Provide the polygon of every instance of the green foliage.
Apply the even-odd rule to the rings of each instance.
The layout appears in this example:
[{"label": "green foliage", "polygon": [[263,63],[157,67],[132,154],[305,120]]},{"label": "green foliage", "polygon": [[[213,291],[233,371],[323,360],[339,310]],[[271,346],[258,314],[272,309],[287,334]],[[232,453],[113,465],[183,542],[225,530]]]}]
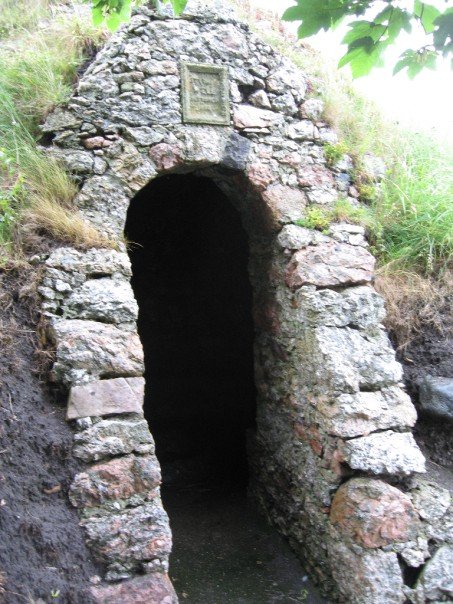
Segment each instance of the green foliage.
[{"label": "green foliage", "polygon": [[327,207],[313,206],[309,207],[306,215],[303,219],[299,220],[296,224],[305,228],[314,229],[327,233],[331,222],[343,222],[365,226],[370,229],[374,228],[374,216],[371,210],[359,205],[354,205],[347,199],[339,199],[332,208]]},{"label": "green foliage", "polygon": [[45,16],[48,10],[49,0],[1,0],[0,21],[0,40],[10,36],[19,30],[26,29],[36,26],[39,20]]},{"label": "green foliage", "polygon": [[[92,9],[93,23],[97,26],[105,23],[110,30],[114,31],[119,27],[121,23],[126,22],[130,19],[131,13],[133,7],[142,4],[143,0],[85,0],[83,1],[91,5]],[[163,0],[164,3],[170,3],[176,15],[180,15],[183,11],[187,3],[187,0]],[[156,4],[159,1],[155,0]]]},{"label": "green foliage", "polygon": [[[298,31],[299,38],[308,37],[321,31],[332,29],[344,20],[348,20],[349,29],[342,42],[347,45],[347,51],[339,62],[339,67],[349,64],[354,78],[366,75],[375,67],[382,66],[384,54],[388,47],[393,44],[403,31],[410,33],[414,25],[423,29],[427,41],[422,47],[415,50],[409,49],[403,52],[394,69],[395,74],[406,68],[408,76],[412,78],[425,68],[435,69],[437,57],[453,54],[453,8],[448,8],[442,12],[428,3],[414,0],[411,8],[402,8],[396,0],[386,0],[384,9],[380,0],[296,0],[297,4],[287,9],[282,18],[288,21],[302,21]],[[370,19],[359,19],[367,15]]]},{"label": "green foliage", "polygon": [[332,144],[328,143],[324,145],[324,152],[328,165],[331,166],[335,165],[343,156],[344,154],[348,153],[348,149],[347,145],[343,142],[339,142],[338,144]]}]

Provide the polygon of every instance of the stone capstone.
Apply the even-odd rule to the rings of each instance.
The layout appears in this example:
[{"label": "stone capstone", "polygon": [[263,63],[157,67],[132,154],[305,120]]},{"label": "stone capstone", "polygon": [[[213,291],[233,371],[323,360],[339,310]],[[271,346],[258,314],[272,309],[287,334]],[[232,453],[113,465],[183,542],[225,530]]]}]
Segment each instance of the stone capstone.
[{"label": "stone capstone", "polygon": [[368,472],[372,474],[397,475],[409,475],[413,473],[425,473],[425,460],[416,443],[411,433],[399,433],[390,430],[350,440],[344,443],[344,459],[352,469]]},{"label": "stone capstone", "polygon": [[274,112],[249,105],[239,105],[235,110],[233,119],[234,121],[234,125],[239,129],[253,128],[264,129],[269,128],[277,124],[282,122],[282,116]]},{"label": "stone capstone", "polygon": [[351,480],[341,486],[336,493],[332,502],[330,521],[344,536],[365,548],[376,548],[396,542],[408,541],[417,531],[417,519],[415,510],[409,497],[397,489],[379,480],[372,480],[365,478]]},{"label": "stone capstone", "polygon": [[167,574],[157,572],[115,584],[106,586],[97,586],[91,588],[91,594],[94,600],[95,604],[177,604],[178,600]]},{"label": "stone capstone", "polygon": [[110,415],[133,413],[143,415],[144,390],[145,384],[144,378],[140,377],[134,378],[116,378],[96,381],[72,387],[70,392],[66,418],[70,420],[88,417],[99,417]]},{"label": "stone capstone", "polygon": [[313,247],[308,247],[295,253],[288,265],[286,271],[286,282],[289,287],[294,290],[303,285],[311,284],[320,287],[331,287],[357,285],[372,282],[375,260],[368,251],[363,248],[335,242],[327,242]]},{"label": "stone capstone", "polygon": [[110,501],[127,500],[134,496],[141,494],[149,495],[150,500],[156,496],[155,489],[159,486],[161,478],[159,465],[155,457],[147,455],[142,456],[128,455],[123,457],[112,459],[106,462],[95,464],[85,471],[76,475],[70,487],[69,496],[72,504],[78,508],[94,508]]},{"label": "stone capstone", "polygon": [[81,525],[85,528],[88,542],[94,549],[99,559],[106,564],[109,571],[113,573],[129,573],[143,569],[143,565],[156,559],[161,560],[168,556],[171,550],[171,535],[169,529],[167,516],[161,505],[160,499],[156,497],[152,501],[117,514],[90,517],[81,521]]},{"label": "stone capstone", "polygon": [[424,412],[445,421],[453,422],[453,378],[426,376],[420,385],[419,392],[419,397],[420,409]]},{"label": "stone capstone", "polygon": [[154,441],[149,431],[147,422],[143,419],[122,419],[117,418],[102,420],[74,435],[74,445],[73,452],[74,456],[86,462],[98,461],[104,458],[132,453],[149,454],[154,452]]},{"label": "stone capstone", "polygon": [[130,261],[127,253],[114,250],[92,249],[86,252],[82,252],[73,248],[61,247],[53,251],[45,263],[46,267],[68,272],[83,274],[85,278],[101,277],[118,275],[122,275],[130,279],[131,273]]},{"label": "stone capstone", "polygon": [[53,375],[55,380],[61,382],[67,386],[88,382],[104,378],[141,376],[144,370],[143,359],[143,349],[137,333],[129,332],[112,325],[92,321],[75,319],[55,320],[50,328],[50,334],[56,346],[56,360],[53,367]]}]

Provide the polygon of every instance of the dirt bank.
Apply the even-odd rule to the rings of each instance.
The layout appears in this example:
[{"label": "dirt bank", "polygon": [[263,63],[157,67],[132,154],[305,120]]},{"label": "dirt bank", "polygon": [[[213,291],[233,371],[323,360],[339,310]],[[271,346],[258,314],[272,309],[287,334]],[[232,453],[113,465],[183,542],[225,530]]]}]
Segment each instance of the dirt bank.
[{"label": "dirt bank", "polygon": [[36,317],[31,317],[26,305],[19,301],[17,276],[0,274],[0,521],[0,570],[3,575],[0,602],[8,604],[40,602],[68,604],[91,602],[85,591],[91,577],[100,573],[92,561],[90,553],[84,543],[76,512],[69,504],[66,493],[72,476],[79,469],[75,459],[70,456],[72,437],[70,429],[64,420],[64,412],[40,381],[36,371]]}]

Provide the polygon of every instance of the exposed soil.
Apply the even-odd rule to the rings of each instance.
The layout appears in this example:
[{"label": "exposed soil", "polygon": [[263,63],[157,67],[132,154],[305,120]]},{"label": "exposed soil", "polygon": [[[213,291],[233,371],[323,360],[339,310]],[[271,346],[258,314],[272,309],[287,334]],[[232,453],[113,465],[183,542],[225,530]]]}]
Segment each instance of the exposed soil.
[{"label": "exposed soil", "polygon": [[84,542],[77,514],[68,501],[67,492],[71,479],[80,468],[75,459],[71,457],[72,433],[64,418],[64,410],[40,381],[36,371],[36,324],[24,304],[18,300],[18,285],[12,276],[0,275],[0,346],[2,351],[0,369],[0,569],[4,585],[0,589],[0,603],[5,604],[44,602],[49,603],[86,604],[92,601],[86,592],[90,577],[100,574]]},{"label": "exposed soil", "polygon": [[418,406],[419,386],[423,379],[428,375],[443,377],[453,377],[453,309],[451,303],[447,300],[442,310],[443,322],[443,333],[431,326],[425,326],[417,337],[398,355],[398,359],[403,365],[405,383],[419,414],[419,419],[415,428],[415,435],[420,445],[434,462],[453,469],[453,425],[436,419],[421,412]]}]

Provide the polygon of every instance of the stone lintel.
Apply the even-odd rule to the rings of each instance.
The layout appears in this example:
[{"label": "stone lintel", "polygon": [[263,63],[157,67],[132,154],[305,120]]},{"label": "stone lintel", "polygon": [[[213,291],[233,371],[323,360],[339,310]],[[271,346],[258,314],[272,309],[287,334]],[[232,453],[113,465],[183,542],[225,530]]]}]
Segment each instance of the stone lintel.
[{"label": "stone lintel", "polygon": [[72,420],[92,416],[103,416],[115,414],[134,413],[143,414],[143,404],[145,380],[141,376],[131,378],[117,378],[97,381],[77,386],[71,388],[66,416],[67,420]]}]

